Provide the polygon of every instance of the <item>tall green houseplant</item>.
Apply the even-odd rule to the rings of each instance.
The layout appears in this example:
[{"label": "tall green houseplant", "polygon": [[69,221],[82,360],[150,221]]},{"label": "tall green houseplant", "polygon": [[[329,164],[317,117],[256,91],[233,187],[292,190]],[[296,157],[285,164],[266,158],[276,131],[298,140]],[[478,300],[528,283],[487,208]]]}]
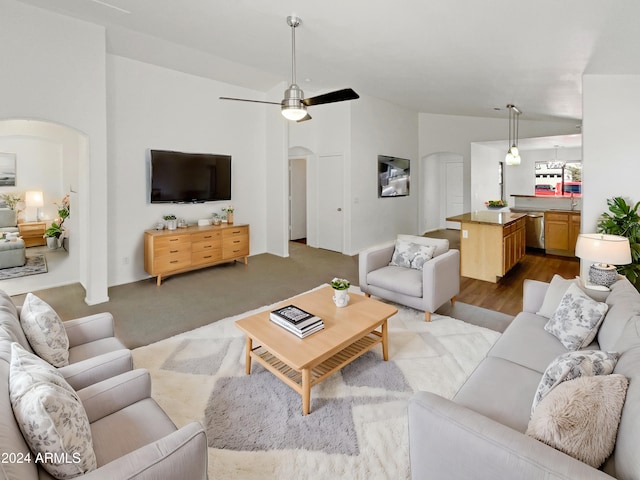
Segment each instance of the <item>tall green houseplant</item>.
[{"label": "tall green houseplant", "polygon": [[603,212],[597,225],[598,232],[603,233],[628,237],[631,249],[632,263],[625,265],[618,266],[617,269],[621,275],[625,275],[632,284],[640,291],[640,216],[637,211],[640,205],[640,201],[633,206],[629,205],[623,197],[615,197],[606,201],[610,212]]}]

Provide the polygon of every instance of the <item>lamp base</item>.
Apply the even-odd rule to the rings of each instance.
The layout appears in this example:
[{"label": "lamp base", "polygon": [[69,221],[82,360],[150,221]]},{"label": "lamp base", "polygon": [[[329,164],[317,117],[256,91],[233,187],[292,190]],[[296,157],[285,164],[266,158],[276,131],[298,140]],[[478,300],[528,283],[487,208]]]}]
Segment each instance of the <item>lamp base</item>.
[{"label": "lamp base", "polygon": [[617,281],[618,274],[615,266],[611,265],[603,264],[591,264],[589,271],[589,280],[592,284],[597,285],[601,285],[609,287]]}]

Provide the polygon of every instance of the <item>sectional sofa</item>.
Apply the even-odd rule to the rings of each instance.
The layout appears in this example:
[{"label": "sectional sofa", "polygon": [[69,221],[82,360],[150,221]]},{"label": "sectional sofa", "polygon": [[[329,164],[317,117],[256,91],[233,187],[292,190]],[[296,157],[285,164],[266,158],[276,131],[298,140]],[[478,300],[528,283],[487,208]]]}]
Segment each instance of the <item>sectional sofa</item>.
[{"label": "sectional sofa", "polygon": [[[142,369],[132,370],[131,354],[113,335],[113,318],[108,314],[99,314],[62,323],[69,341],[68,365],[54,367],[35,354],[36,349],[27,339],[20,318],[26,312],[15,306],[5,292],[0,291],[0,480],[38,480],[64,477],[52,469],[51,463],[65,472],[71,469],[73,478],[92,479],[187,479],[202,480],[207,479],[207,440],[203,427],[195,421],[178,429],[151,396],[151,380],[148,372]],[[55,459],[31,448],[34,442],[41,444],[43,439],[51,446],[60,442],[66,447],[66,454],[56,450]],[[67,425],[79,425],[85,429],[60,431],[51,419],[55,415]],[[30,398],[23,411],[15,410],[16,398],[24,404],[28,394]],[[67,445],[79,445],[79,449],[70,449]],[[37,436],[25,434],[25,428]],[[19,373],[22,383],[15,381]],[[30,381],[29,388],[21,388]]]},{"label": "sectional sofa", "polygon": [[[409,421],[411,470],[412,479],[596,479],[617,478],[627,480],[640,478],[640,342],[640,295],[625,277],[614,284],[608,296],[595,299],[606,303],[607,311],[594,339],[571,354],[559,338],[545,329],[551,318],[562,306],[561,301],[573,281],[555,277],[551,284],[529,280],[524,283],[523,311],[516,317],[451,401],[428,392],[419,392],[409,401]],[[544,386],[543,377],[553,376],[558,360],[569,356],[576,358],[583,354],[618,357],[612,372],[573,366],[564,372],[574,374],[552,388],[533,411],[534,398]],[[580,456],[594,444],[605,441],[608,430],[615,448],[601,465],[590,466]],[[602,385],[617,379],[629,386],[616,401],[597,401],[595,384]],[[586,443],[575,454],[564,453],[569,436],[564,429],[566,420],[572,422],[568,427]],[[612,420],[617,431],[611,429],[611,422],[595,423],[601,413]],[[540,424],[551,433],[549,438],[537,436]],[[603,387],[599,392],[608,399],[613,389]],[[593,291],[584,290],[597,297]]]}]

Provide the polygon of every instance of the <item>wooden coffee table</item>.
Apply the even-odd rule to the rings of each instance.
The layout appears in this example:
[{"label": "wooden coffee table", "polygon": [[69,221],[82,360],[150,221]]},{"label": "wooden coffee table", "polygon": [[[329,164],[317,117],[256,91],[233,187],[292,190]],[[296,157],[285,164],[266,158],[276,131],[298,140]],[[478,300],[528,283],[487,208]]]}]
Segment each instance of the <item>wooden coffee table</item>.
[{"label": "wooden coffee table", "polygon": [[361,295],[350,294],[351,299],[347,307],[337,308],[332,300],[333,290],[328,286],[290,299],[273,308],[293,304],[322,318],[324,323],[324,329],[303,339],[297,337],[269,320],[269,310],[236,321],[236,326],[246,334],[246,373],[250,375],[252,358],[301,395],[303,415],[310,413],[310,388],[319,383],[377,345],[382,344],[383,359],[388,361],[388,337],[387,320],[398,312],[395,307]]}]

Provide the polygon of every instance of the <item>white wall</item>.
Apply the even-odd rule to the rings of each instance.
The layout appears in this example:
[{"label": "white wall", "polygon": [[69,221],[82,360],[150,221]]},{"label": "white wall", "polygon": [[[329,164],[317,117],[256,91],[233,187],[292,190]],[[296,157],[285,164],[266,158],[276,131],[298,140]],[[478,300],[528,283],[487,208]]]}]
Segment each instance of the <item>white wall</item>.
[{"label": "white wall", "polygon": [[[465,169],[464,179],[465,185],[465,211],[471,211],[471,184],[472,180],[471,155],[471,143],[495,140],[504,140],[504,147],[505,153],[507,148],[508,124],[508,118],[500,119],[419,113],[419,142],[420,148],[419,155],[421,159],[433,153],[446,152],[456,153],[463,156]],[[522,120],[522,117],[519,122],[519,138],[531,138],[575,133],[576,121],[543,122]],[[434,204],[432,208],[420,211],[420,231],[427,231],[441,228],[439,204]],[[523,117],[527,117],[525,108]],[[439,198],[439,194],[434,194],[435,198]]]},{"label": "white wall", "polygon": [[640,75],[584,75],[583,80],[583,172],[584,192],[582,216],[582,232],[595,232],[598,219],[602,213],[608,211],[606,200],[620,195],[633,205],[640,200],[638,153],[640,149],[640,138],[638,134],[638,115],[640,104]]},{"label": "white wall", "polygon": [[[418,113],[372,97],[363,96],[351,104],[351,181],[350,204],[351,216],[351,238],[347,252],[354,254],[372,245],[395,238],[398,233],[418,234],[418,208],[420,185],[420,168],[418,160]],[[411,175],[410,196],[378,198],[378,155],[394,156],[411,160]]]},{"label": "white wall", "polygon": [[69,126],[86,135],[88,151],[78,169],[78,204],[80,267],[79,281],[85,286],[87,304],[99,303],[107,300],[107,223],[103,220],[107,217],[106,164],[106,127],[105,32],[102,27],[36,8],[11,0],[0,0],[0,56],[5,74],[0,75],[0,91],[5,92],[0,108],[0,119],[26,118],[47,120]]},{"label": "white wall", "polygon": [[[162,215],[173,214],[192,223],[201,218],[210,218],[213,213],[230,203],[235,206],[235,223],[249,223],[251,230],[251,255],[266,251],[265,211],[264,205],[265,191],[265,107],[258,104],[244,104],[218,99],[222,95],[252,98],[261,98],[257,92],[117,56],[108,55],[109,203],[109,285],[126,283],[148,277],[144,269],[143,232],[162,219]],[[162,149],[202,153],[228,154],[232,156],[232,198],[230,202],[209,202],[202,204],[150,204],[148,189],[148,149]]]}]

